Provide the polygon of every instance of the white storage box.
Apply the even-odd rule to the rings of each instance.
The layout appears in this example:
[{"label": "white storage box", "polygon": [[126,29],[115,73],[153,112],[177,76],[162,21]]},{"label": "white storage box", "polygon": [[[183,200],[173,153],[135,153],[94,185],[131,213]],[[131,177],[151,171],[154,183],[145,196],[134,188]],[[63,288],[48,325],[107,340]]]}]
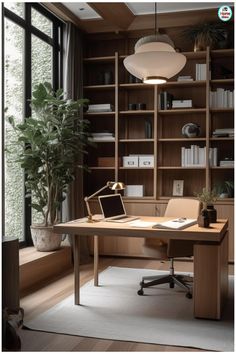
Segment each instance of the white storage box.
[{"label": "white storage box", "polygon": [[192,108],[192,100],[173,100],[172,103],[172,108]]},{"label": "white storage box", "polygon": [[139,159],[138,156],[123,156],[123,167],[128,167],[132,168],[134,167],[138,167],[139,163],[138,164]]},{"label": "white storage box", "polygon": [[143,197],[144,195],[144,185],[126,185],[126,187],[124,191],[124,195],[127,197]]},{"label": "white storage box", "polygon": [[154,155],[140,155],[139,158],[139,167],[154,167]]}]

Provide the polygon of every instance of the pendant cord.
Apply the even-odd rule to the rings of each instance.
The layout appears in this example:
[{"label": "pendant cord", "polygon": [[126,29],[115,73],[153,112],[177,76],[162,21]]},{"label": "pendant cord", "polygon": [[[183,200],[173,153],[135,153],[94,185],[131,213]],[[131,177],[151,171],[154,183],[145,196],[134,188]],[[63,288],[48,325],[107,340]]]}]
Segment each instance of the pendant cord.
[{"label": "pendant cord", "polygon": [[155,1],[154,5],[155,3],[154,7],[155,5],[155,34],[157,34],[157,4]]}]

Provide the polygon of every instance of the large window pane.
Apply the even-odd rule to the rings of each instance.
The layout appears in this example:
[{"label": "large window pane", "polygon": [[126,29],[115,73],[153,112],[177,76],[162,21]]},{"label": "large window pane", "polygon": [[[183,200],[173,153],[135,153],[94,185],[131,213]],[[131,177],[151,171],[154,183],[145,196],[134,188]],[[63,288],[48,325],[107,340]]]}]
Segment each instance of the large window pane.
[{"label": "large window pane", "polygon": [[[5,102],[4,106],[8,108],[7,114],[14,116],[17,122],[21,122],[23,118],[23,68],[24,36],[24,32],[21,27],[20,27],[9,20],[5,19],[4,25],[5,29],[5,39],[4,43],[5,53]],[[18,164],[12,162],[15,156],[18,147],[13,145],[14,135],[12,128],[6,121],[5,124],[5,148],[13,151],[11,154],[6,151],[5,158],[5,237],[11,237],[16,236],[20,239],[23,239],[24,231],[23,223],[24,207],[24,193],[23,174],[22,170]]]},{"label": "large window pane", "polygon": [[[52,83],[52,47],[37,37],[32,34],[32,88],[37,84],[41,83],[46,81]],[[41,223],[43,220],[42,215],[32,208],[32,223]],[[33,117],[35,112],[32,112]],[[33,200],[34,202],[34,197]]]},{"label": "large window pane", "polygon": [[24,16],[24,3],[22,2],[5,2],[4,5],[4,7],[10,10],[16,14],[17,15],[23,18]]},{"label": "large window pane", "polygon": [[32,25],[49,36],[52,37],[52,21],[51,21],[36,10],[33,8],[32,7],[31,18]]},{"label": "large window pane", "polygon": [[52,47],[37,37],[33,35],[32,36],[32,87],[41,82],[45,82],[46,81],[52,83]]}]

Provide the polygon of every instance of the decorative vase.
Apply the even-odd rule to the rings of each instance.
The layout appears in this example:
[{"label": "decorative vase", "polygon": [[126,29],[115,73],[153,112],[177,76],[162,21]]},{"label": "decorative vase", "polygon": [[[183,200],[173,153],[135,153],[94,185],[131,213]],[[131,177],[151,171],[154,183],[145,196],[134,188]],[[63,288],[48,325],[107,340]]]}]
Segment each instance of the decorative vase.
[{"label": "decorative vase", "polygon": [[201,227],[208,228],[210,223],[207,209],[202,209],[199,216],[198,217],[198,226]]},{"label": "decorative vase", "polygon": [[44,252],[56,250],[60,248],[61,243],[62,239],[62,235],[61,234],[57,234],[53,232],[53,227],[51,226],[45,227],[47,226],[35,225],[31,225],[31,235],[34,247],[35,247],[37,251],[42,251]]},{"label": "decorative vase", "polygon": [[209,222],[212,223],[216,223],[217,221],[217,212],[213,205],[211,204],[212,205],[207,205],[207,211],[209,219]]}]

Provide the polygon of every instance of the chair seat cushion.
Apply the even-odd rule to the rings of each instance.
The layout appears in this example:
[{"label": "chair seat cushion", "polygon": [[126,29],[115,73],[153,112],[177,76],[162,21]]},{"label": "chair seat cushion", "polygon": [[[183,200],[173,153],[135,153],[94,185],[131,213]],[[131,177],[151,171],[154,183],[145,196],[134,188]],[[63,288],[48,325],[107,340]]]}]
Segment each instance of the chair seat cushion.
[{"label": "chair seat cushion", "polygon": [[169,258],[182,257],[188,257],[193,256],[193,251],[194,241],[176,240],[170,240],[168,244],[167,255]]}]

